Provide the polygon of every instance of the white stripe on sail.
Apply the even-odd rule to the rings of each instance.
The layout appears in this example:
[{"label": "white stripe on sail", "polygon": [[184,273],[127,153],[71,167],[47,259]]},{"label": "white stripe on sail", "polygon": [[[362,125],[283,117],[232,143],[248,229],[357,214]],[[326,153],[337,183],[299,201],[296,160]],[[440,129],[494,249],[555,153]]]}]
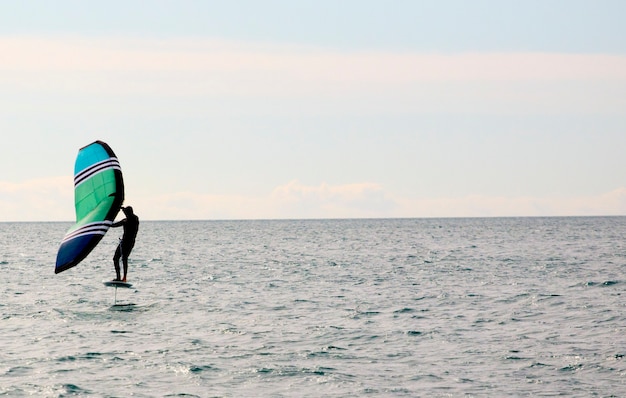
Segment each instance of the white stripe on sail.
[{"label": "white stripe on sail", "polygon": [[106,220],[104,221],[87,224],[72,232],[68,234],[63,238],[62,243],[63,243],[76,238],[87,235],[103,235],[107,232],[111,225],[113,221]]},{"label": "white stripe on sail", "polygon": [[81,184],[88,179],[94,175],[99,173],[110,169],[121,170],[119,162],[116,158],[110,158],[90,166],[87,168],[82,170],[74,176],[74,180],[75,188]]}]

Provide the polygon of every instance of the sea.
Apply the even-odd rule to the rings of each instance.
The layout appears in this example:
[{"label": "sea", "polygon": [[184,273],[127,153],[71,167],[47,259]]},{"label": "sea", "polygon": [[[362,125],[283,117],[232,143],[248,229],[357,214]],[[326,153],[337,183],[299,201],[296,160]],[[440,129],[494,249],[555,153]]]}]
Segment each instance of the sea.
[{"label": "sea", "polygon": [[0,292],[0,396],[17,397],[562,397],[626,397],[626,217],[562,217],[558,218],[474,218],[209,221],[143,221],[130,261],[129,290],[102,285],[115,276],[112,259],[121,231],[112,228],[82,264],[54,275],[55,252],[70,223],[0,223],[0,265],[3,271]]}]

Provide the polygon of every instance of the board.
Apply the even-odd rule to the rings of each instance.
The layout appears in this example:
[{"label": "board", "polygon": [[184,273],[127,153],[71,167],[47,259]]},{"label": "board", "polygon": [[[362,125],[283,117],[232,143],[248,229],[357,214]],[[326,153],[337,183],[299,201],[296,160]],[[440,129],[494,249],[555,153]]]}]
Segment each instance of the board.
[{"label": "board", "polygon": [[126,304],[115,304],[109,308],[111,311],[115,311],[130,312],[138,308],[136,304],[130,303]]},{"label": "board", "polygon": [[110,281],[103,281],[103,284],[106,286],[111,287],[115,287],[128,288],[132,287],[132,283],[120,281],[116,281],[112,280]]}]

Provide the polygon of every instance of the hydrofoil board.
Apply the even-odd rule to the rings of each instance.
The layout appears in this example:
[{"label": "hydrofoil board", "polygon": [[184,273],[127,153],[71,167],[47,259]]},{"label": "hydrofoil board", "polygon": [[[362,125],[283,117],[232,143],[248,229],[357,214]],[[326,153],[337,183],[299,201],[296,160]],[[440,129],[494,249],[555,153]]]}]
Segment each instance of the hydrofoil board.
[{"label": "hydrofoil board", "polygon": [[120,281],[111,280],[109,281],[103,281],[103,284],[108,287],[124,288],[128,288],[132,287],[132,283]]}]

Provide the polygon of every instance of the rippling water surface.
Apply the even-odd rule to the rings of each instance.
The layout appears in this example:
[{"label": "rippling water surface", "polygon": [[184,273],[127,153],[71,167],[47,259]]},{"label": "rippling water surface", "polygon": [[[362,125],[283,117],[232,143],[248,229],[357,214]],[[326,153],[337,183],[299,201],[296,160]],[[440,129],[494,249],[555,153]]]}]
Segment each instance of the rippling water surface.
[{"label": "rippling water surface", "polygon": [[529,218],[356,220],[142,222],[128,277],[136,285],[131,289],[104,288],[102,281],[114,277],[112,259],[119,232],[113,229],[83,264],[54,276],[56,251],[69,223],[0,223],[0,260],[3,281],[0,296],[0,396],[157,396],[387,397],[571,396],[626,397],[625,259],[626,217]]}]

